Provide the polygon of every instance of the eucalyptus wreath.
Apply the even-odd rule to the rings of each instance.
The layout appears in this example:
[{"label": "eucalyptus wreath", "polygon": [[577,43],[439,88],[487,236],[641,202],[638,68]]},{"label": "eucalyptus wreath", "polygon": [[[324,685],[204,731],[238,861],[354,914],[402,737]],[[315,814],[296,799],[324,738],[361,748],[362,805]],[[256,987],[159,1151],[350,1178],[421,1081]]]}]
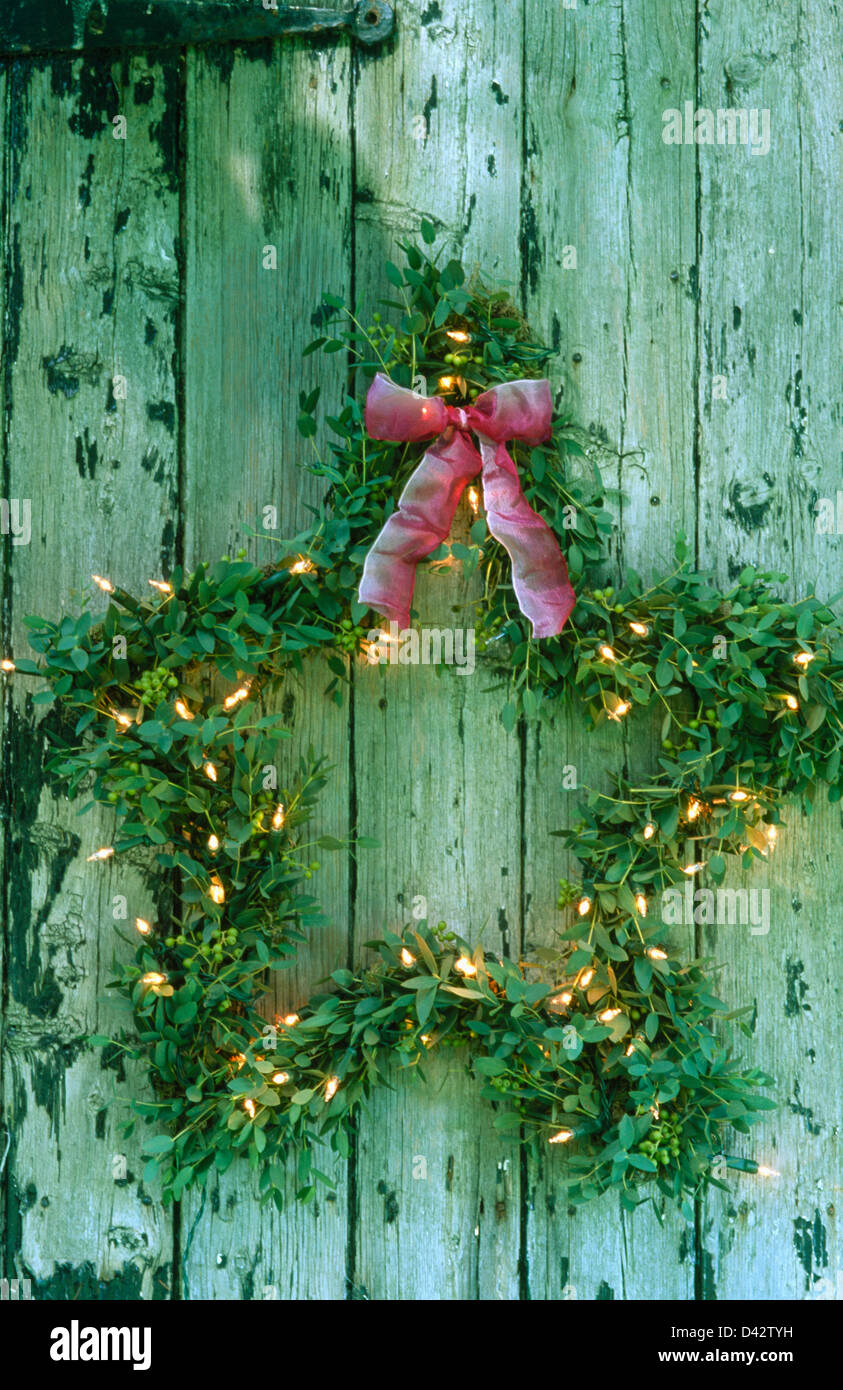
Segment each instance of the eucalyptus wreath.
[{"label": "eucalyptus wreath", "polygon": [[[745,568],[725,590],[693,565],[681,536],[665,576],[646,583],[631,569],[613,586],[608,548],[613,525],[600,473],[568,415],[560,411],[545,446],[512,446],[527,498],[559,538],[578,597],[570,622],[558,637],[535,642],[514,600],[505,552],[489,537],[478,498],[471,495],[467,542],[442,546],[430,560],[452,559],[483,582],[469,609],[489,671],[502,687],[505,729],[575,707],[591,728],[659,709],[662,753],[649,784],[590,793],[578,821],[560,833],[579,866],[579,882],[560,881],[558,944],[516,962],[476,948],[441,924],[416,924],[369,944],[376,956],[356,973],[341,967],[299,1012],[269,1021],[259,1006],[273,976],[324,921],[308,886],[322,850],[356,852],[366,838],[309,837],[308,826],[328,769],[310,750],[290,785],[279,788],[275,766],[283,720],[265,707],[278,681],[316,651],[327,656],[330,696],[339,702],[356,658],[369,652],[378,618],[355,598],[365,557],[425,447],[372,440],[366,433],[360,396],[376,371],[463,404],[497,383],[542,375],[554,353],[536,340],[508,295],[431,253],[435,227],[422,221],[422,247],[406,243],[404,268],[386,263],[390,293],[369,321],[337,296],[323,296],[317,337],[304,353],[342,353],[349,379],[337,412],[324,417],[332,441],[325,453],[316,448],[319,387],[301,393],[298,429],[314,450],[308,469],[328,485],[311,523],[262,568],[239,555],[156,580],[142,599],[96,575],[108,609],[27,620],[38,661],[5,659],[3,667],[46,679],[30,700],[57,706],[45,722],[48,770],[73,797],[83,790],[115,810],[115,838],[91,856],[95,862],[136,846],[153,846],[158,870],[160,920],[136,919],[132,960],[116,960],[114,987],[131,1003],[134,1023],[116,1038],[94,1037],[115,1064],[123,1055],[143,1061],[153,1082],[153,1098],[131,1101],[145,1126],[146,1182],[159,1179],[167,1202],[243,1155],[258,1173],[262,1197],[283,1205],[287,1155],[296,1154],[298,1198],[307,1201],[328,1178],[314,1162],[323,1146],[348,1156],[360,1103],[398,1070],[419,1078],[429,1052],[464,1043],[502,1136],[538,1150],[564,1145],[571,1201],[584,1202],[613,1186],[629,1209],[658,1193],[679,1198],[685,1214],[723,1156],[727,1126],[742,1133],[775,1103],[758,1092],[772,1080],[757,1068],[739,1068],[715,1027],[731,1016],[716,996],[705,960],[677,960],[654,906],[663,890],[707,874],[722,883],[730,854],[747,866],[773,849],[782,795],[795,795],[809,811],[822,783],[831,802],[841,798],[843,642],[832,599],[788,602],[776,593],[786,577]],[[758,1172],[756,1160],[725,1156],[730,1166]]]}]

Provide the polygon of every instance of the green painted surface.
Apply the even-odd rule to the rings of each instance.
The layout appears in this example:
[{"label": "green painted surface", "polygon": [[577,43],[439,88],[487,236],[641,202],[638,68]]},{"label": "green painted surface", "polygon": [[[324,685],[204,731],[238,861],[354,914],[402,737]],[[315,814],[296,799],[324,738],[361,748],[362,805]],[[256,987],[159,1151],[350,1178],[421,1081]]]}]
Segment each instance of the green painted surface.
[{"label": "green painted surface", "polygon": [[[843,588],[843,540],[813,531],[812,505],[838,492],[841,454],[841,30],[834,4],[748,2],[547,5],[543,0],[404,0],[394,40],[369,54],[299,40],[163,55],[10,61],[0,73],[3,139],[4,497],[31,499],[32,540],[5,550],[3,643],[22,652],[26,613],[55,611],[97,571],[140,586],[183,556],[189,563],[243,546],[265,561],[264,508],[277,508],[276,537],[298,528],[315,493],[295,426],[298,389],[314,384],[312,359],[299,360],[322,288],[374,298],[383,260],[424,212],[437,218],[442,241],[510,283],[536,326],[561,348],[552,383],[581,426],[583,447],[622,495],[617,561],[647,573],[665,565],[679,526],[724,577],[751,560],[789,571],[794,592]],[[156,908],[144,856],[89,867],[85,856],[110,837],[106,816],[80,818],[42,784],[40,733],[21,681],[4,711],[2,1119],[13,1135],[3,1174],[4,1274],[32,1278],[39,1297],[465,1299],[805,1298],[834,1288],[839,1273],[840,898],[840,811],[819,808],[809,824],[791,813],[770,871],[771,931],[762,938],[731,927],[676,943],[722,960],[725,997],[754,1004],[754,1058],[775,1075],[781,1107],[753,1141],[780,1179],[744,1178],[700,1208],[695,1231],[672,1212],[622,1215],[613,1200],[571,1215],[556,1163],[524,1164],[499,1143],[456,1054],[431,1064],[428,1087],[382,1092],[360,1124],[354,1160],[327,1201],[281,1214],[257,1207],[249,1179],[233,1171],[174,1216],[143,1189],[137,1139],[118,1139],[129,1079],[116,1061],[80,1047],[81,1034],[119,1027],[121,1008],[107,997],[115,894],[143,916]],[[477,678],[359,667],[343,710],[323,698],[324,670],[290,681],[278,697],[298,747],[311,741],[337,765],[321,829],[379,836],[385,848],[325,865],[320,886],[335,925],[319,937],[269,1007],[292,1007],[335,962],[361,955],[363,941],[405,920],[415,899],[493,947],[528,950],[554,939],[556,879],[569,866],[548,831],[572,819],[577,792],[564,789],[562,768],[575,766],[579,785],[598,785],[622,763],[643,776],[657,754],[656,736],[583,738],[572,719],[509,739],[496,719],[501,697]],[[664,110],[700,107],[770,111],[770,151],[662,140]],[[424,620],[441,623],[476,592],[453,575],[419,582]]]}]

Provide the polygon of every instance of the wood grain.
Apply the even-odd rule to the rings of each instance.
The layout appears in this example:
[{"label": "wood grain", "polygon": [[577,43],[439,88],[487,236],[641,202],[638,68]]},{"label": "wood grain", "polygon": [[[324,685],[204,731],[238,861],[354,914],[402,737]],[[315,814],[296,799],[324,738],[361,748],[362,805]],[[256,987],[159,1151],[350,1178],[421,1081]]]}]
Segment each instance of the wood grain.
[{"label": "wood grain", "polygon": [[[27,612],[59,613],[98,571],[128,584],[243,547],[262,563],[276,557],[273,540],[303,527],[321,485],[298,466],[308,455],[295,429],[299,391],[321,382],[326,406],[341,390],[341,363],[300,357],[322,289],[331,288],[370,310],[383,287],[383,262],[426,213],[437,225],[437,245],[511,284],[535,327],[560,349],[550,371],[557,401],[572,410],[584,447],[618,495],[608,581],[630,564],[647,576],[667,566],[680,527],[724,583],[749,562],[789,571],[792,594],[843,588],[843,537],[815,531],[817,499],[837,499],[841,450],[840,21],[831,0],[680,3],[659,10],[598,0],[571,8],[528,0],[439,0],[399,6],[396,36],[373,52],[297,40],[203,49],[152,66],[146,58],[20,60],[0,70],[0,120],[3,126],[4,496],[31,499],[31,543],[5,546],[3,640],[23,653]],[[809,823],[791,806],[771,865],[729,881],[771,889],[769,935],[725,927],[682,941],[721,960],[724,998],[754,1005],[743,1053],[772,1072],[781,1107],[748,1144],[782,1177],[735,1176],[728,1195],[701,1204],[695,1230],[670,1211],[621,1215],[614,1199],[570,1213],[557,1159],[528,1164],[499,1141],[460,1051],[430,1059],[426,1088],[399,1082],[362,1113],[351,1167],[322,1159],[338,1186],[311,1207],[269,1212],[237,1171],[166,1213],[140,1183],[139,1138],[118,1139],[116,1103],[141,1085],[80,1040],[126,1023],[125,1007],[107,995],[115,894],[155,912],[143,861],[88,866],[85,856],[111,836],[106,815],[78,816],[44,786],[38,714],[18,677],[4,715],[4,900],[3,1121],[14,1137],[4,1172],[6,1275],[33,1278],[48,1297],[443,1300],[768,1299],[840,1296],[839,1190],[840,810],[821,804]],[[266,1006],[295,1006],[335,964],[365,959],[364,942],[423,913],[498,951],[527,952],[554,939],[558,876],[571,868],[548,831],[571,822],[578,791],[563,789],[562,768],[575,765],[580,789],[655,766],[659,730],[644,724],[583,735],[575,715],[508,738],[498,720],[504,697],[482,675],[356,664],[342,709],[324,699],[325,671],[315,662],[277,696],[292,737],[282,752],[282,777],[311,742],[337,766],[319,813],[319,832],[376,836],[383,847],[326,861],[316,882],[334,925],[316,937]],[[663,112],[700,108],[770,110],[770,154],[730,144],[665,144]],[[423,625],[469,624],[474,588],[455,569],[419,578],[416,604]],[[126,377],[126,400],[115,400],[112,377]]]},{"label": "wood grain", "polygon": [[[815,592],[826,598],[842,587],[841,536],[815,533],[813,511],[816,497],[835,498],[839,482],[841,395],[839,373],[841,256],[837,226],[842,153],[833,113],[840,95],[840,64],[831,57],[840,29],[830,6],[811,0],[799,5],[796,25],[773,6],[753,0],[736,20],[725,6],[713,6],[701,39],[701,105],[714,109],[728,105],[770,112],[771,148],[766,156],[730,145],[700,146],[701,225],[700,528],[702,553],[725,581],[748,562],[786,572],[791,597]],[[784,807],[786,826],[770,866],[730,879],[770,892],[770,931],[766,936],[728,927],[706,930],[703,946],[725,962],[723,994],[732,1005],[751,1003],[753,1036],[741,1049],[776,1078],[772,1093],[781,1108],[747,1141],[779,1179],[749,1178],[705,1207],[702,1297],[743,1299],[837,1297],[841,1258],[836,1210],[841,1181],[838,1135],[840,1080],[839,1020],[841,995],[839,807],[828,807],[823,794],[809,823],[792,804]],[[726,378],[728,399],[713,399],[710,380],[716,372]]]},{"label": "wood grain", "polygon": [[[185,409],[186,557],[190,564],[244,547],[259,564],[278,559],[278,540],[302,528],[322,486],[300,466],[310,457],[311,445],[297,436],[298,395],[314,364],[300,359],[324,288],[347,289],[351,154],[348,124],[350,57],[347,42],[321,51],[294,42],[241,51],[197,52],[188,56],[187,88]],[[234,1168],[203,1196],[191,1193],[182,1205],[182,1295],[218,1299],[333,1299],[345,1297],[346,1165],[327,1155],[316,1164],[338,1182],[308,1207],[295,1205],[292,1169],[284,1213],[258,1204],[251,1176]],[[335,767],[313,832],[343,837],[349,833],[348,706],[339,709],[323,696],[330,673],[315,661],[302,677],[291,677],[273,700],[292,736],[278,756],[281,786],[311,745]],[[267,1016],[296,1007],[328,972],[348,960],[348,857],[314,853],[327,861],[314,884],[333,925],[317,933],[267,1004]],[[338,390],[341,372],[336,357],[320,367],[320,382],[329,397]],[[264,507],[276,508],[267,529]]]},{"label": "wood grain", "polygon": [[[379,838],[384,850],[360,859],[355,923],[356,945],[410,921],[414,899],[433,925],[444,919],[465,938],[505,953],[517,951],[520,935],[519,748],[500,726],[501,692],[487,693],[479,669],[471,676],[416,666],[363,669],[355,678],[355,756],[360,829]],[[518,276],[517,209],[520,183],[521,3],[492,11],[487,4],[446,2],[418,14],[404,12],[392,64],[363,61],[356,99],[356,259],[358,292],[367,305],[383,292],[383,263],[402,232],[417,238],[421,213],[434,216],[445,248],[461,250],[470,270],[476,263],[515,283]],[[445,1059],[430,1058],[427,1087],[377,1095],[360,1127],[355,1220],[355,1289],[359,1297],[440,1299],[517,1298],[520,1194],[518,1157],[497,1137],[460,1051]],[[420,578],[415,601],[422,625],[471,627],[476,584],[465,585],[455,566],[452,574]]]},{"label": "wood grain", "polygon": [[[6,318],[7,476],[12,496],[31,499],[31,543],[11,548],[11,628],[14,651],[26,651],[24,617],[33,612],[53,616],[91,590],[92,570],[130,586],[142,586],[174,558],[176,479],[172,361],[178,292],[175,241],[177,231],[176,98],[169,75],[139,58],[120,63],[80,60],[14,66],[9,75],[6,113],[13,144],[6,171],[8,277]],[[83,1045],[86,1032],[113,1032],[126,1022],[124,1007],[105,992],[113,953],[126,954],[115,935],[114,894],[126,895],[128,918],[156,915],[154,899],[137,855],[115,864],[88,864],[85,857],[112,838],[113,820],[99,810],[84,816],[43,784],[43,735],[23,679],[16,681],[3,769],[11,784],[10,870],[7,880],[9,1002],[4,1024],[4,1103],[13,1141],[8,1163],[8,1230],[11,1274],[32,1278],[43,1297],[166,1297],[172,1258],[171,1219],[142,1188],[139,1135],[126,1142],[118,1134],[128,1096],[143,1090],[140,1072]],[[114,139],[113,115],[126,116],[126,140]],[[125,400],[113,388],[114,376],[125,377]]]}]

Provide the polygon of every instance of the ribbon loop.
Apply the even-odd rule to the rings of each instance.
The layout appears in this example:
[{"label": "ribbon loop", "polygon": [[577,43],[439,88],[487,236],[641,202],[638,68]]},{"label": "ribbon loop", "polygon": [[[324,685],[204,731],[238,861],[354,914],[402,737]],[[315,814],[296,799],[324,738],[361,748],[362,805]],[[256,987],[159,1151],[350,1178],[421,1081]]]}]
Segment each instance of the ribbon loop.
[{"label": "ribbon loop", "polygon": [[[423,397],[378,374],[371,385],[366,402],[366,428],[373,438],[396,441],[415,441],[438,436],[405,486],[396,512],[389,518],[366,557],[358,600],[407,628],[417,563],[446,539],[465,485],[481,472],[488,530],[506,549],[511,559],[513,586],[520,609],[532,623],[534,638],[559,634],[576,602],[563,556],[550,529],[524,498],[515,464],[505,446],[512,438],[536,445],[550,436],[553,400],[547,380],[525,380],[503,383],[480,395],[466,408],[448,406],[439,396]],[[471,431],[479,437],[480,453],[469,437]]]}]

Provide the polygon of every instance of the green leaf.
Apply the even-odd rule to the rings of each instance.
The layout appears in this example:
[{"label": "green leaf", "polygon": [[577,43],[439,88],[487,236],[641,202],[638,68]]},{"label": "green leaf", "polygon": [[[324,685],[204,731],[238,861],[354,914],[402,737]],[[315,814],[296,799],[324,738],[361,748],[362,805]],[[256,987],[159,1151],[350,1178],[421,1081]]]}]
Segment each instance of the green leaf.
[{"label": "green leaf", "polygon": [[148,1154],[162,1154],[170,1152],[174,1147],[174,1142],[173,1138],[167,1135],[158,1134],[146,1137],[143,1143],[143,1151]]}]

